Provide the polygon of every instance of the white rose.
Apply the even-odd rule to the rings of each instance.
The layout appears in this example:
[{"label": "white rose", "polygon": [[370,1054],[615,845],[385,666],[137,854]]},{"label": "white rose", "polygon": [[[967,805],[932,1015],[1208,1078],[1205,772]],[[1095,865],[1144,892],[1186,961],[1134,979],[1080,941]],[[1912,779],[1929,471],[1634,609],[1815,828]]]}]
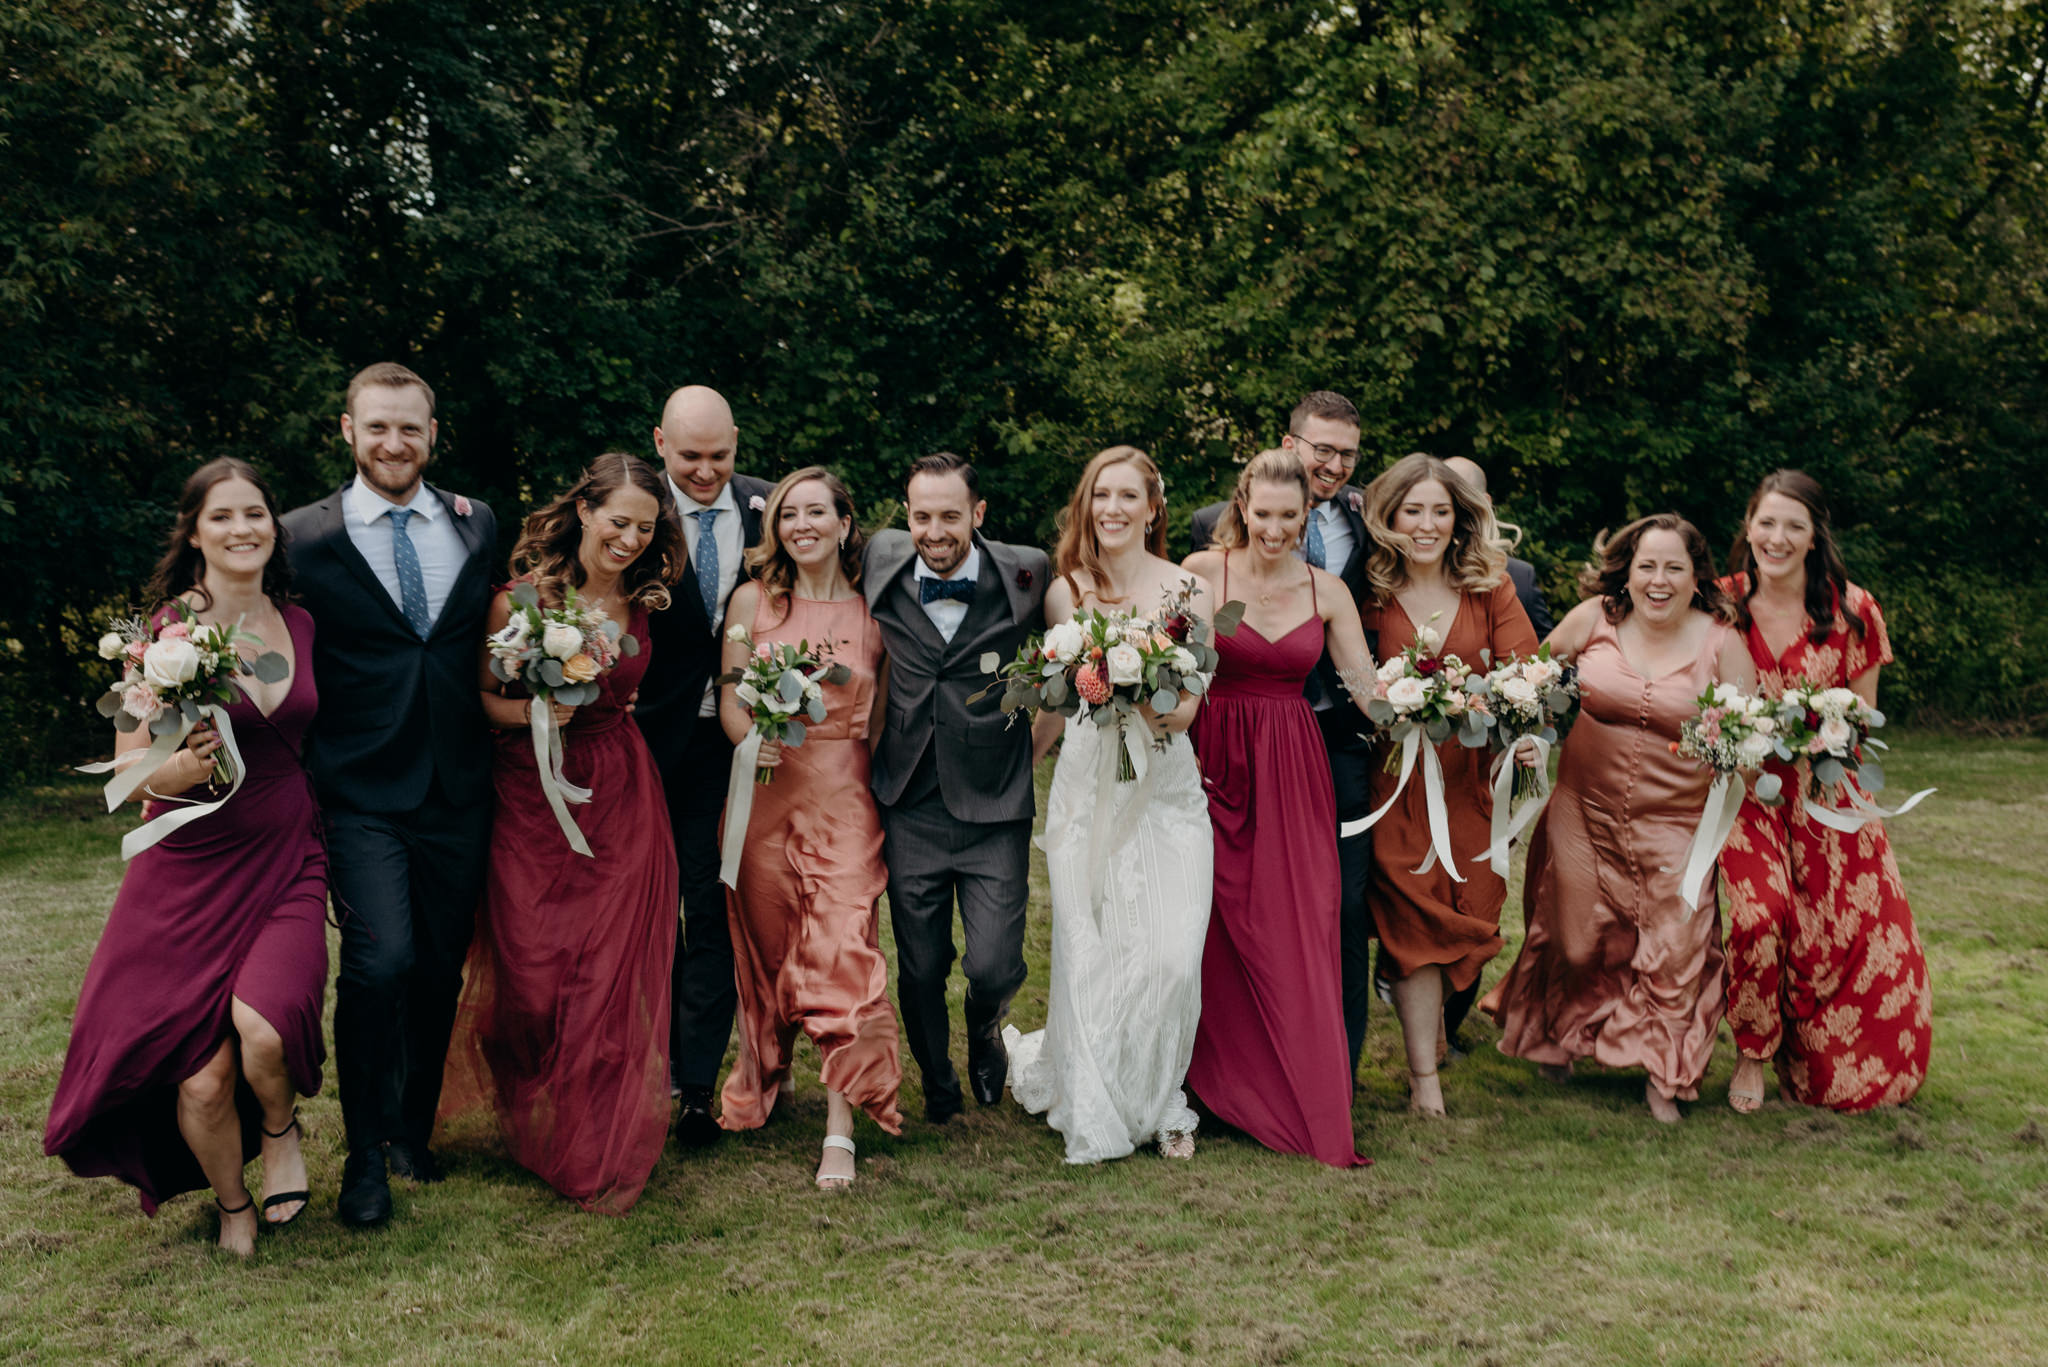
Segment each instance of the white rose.
[{"label": "white rose", "polygon": [[1821,742],[1828,751],[1836,753],[1845,753],[1853,740],[1854,732],[1846,722],[1836,718],[1828,718],[1822,721],[1818,734]]},{"label": "white rose", "polygon": [[729,627],[725,634],[725,640],[752,645],[751,638],[746,624],[736,622]]},{"label": "white rose", "polygon": [[1150,642],[1151,634],[1150,627],[1143,623],[1132,622],[1121,627],[1121,635],[1124,642],[1135,647],[1142,648]]},{"label": "white rose", "polygon": [[1540,689],[1554,680],[1559,674],[1559,668],[1555,663],[1539,660],[1533,660],[1524,665],[1521,672],[1522,676],[1533,688]]},{"label": "white rose", "polygon": [[1086,633],[1076,622],[1066,621],[1051,627],[1046,633],[1043,644],[1045,652],[1050,659],[1063,663],[1071,663],[1087,645]]},{"label": "white rose", "polygon": [[788,715],[794,713],[797,709],[800,703],[787,700],[779,690],[767,696],[766,701],[770,712],[779,715]]},{"label": "white rose", "polygon": [[1442,635],[1432,627],[1425,625],[1417,629],[1416,642],[1424,654],[1434,655],[1442,646]]},{"label": "white rose", "polygon": [[1143,657],[1139,650],[1127,643],[1109,647],[1104,660],[1108,673],[1108,680],[1113,685],[1136,685],[1139,681],[1143,666]]},{"label": "white rose", "polygon": [[1758,767],[1774,752],[1774,745],[1767,735],[1753,734],[1743,738],[1736,747],[1737,757],[1743,767],[1753,768]]},{"label": "white rose", "polygon": [[1742,696],[1739,690],[1731,684],[1725,683],[1715,684],[1712,690],[1712,696],[1715,703],[1724,706],[1734,705],[1742,700]]},{"label": "white rose", "polygon": [[108,632],[99,639],[97,651],[100,658],[110,661],[121,657],[125,652],[125,643],[117,633]]},{"label": "white rose", "polygon": [[1846,688],[1831,688],[1821,692],[1816,699],[1817,709],[1829,715],[1844,718],[1857,714],[1862,700],[1851,690]]},{"label": "white rose", "polygon": [[752,684],[741,682],[735,685],[735,696],[740,703],[751,709],[759,702],[760,693]]},{"label": "white rose", "polygon": [[545,654],[560,660],[565,660],[579,652],[582,646],[582,633],[574,627],[563,623],[549,623],[544,629],[542,637],[542,648]]},{"label": "white rose", "polygon": [[1198,668],[1198,661],[1192,652],[1182,647],[1176,647],[1174,655],[1174,668],[1183,674],[1190,674],[1196,672]]},{"label": "white rose", "polygon": [[187,639],[168,639],[152,643],[145,652],[142,663],[146,682],[159,691],[173,690],[189,682],[197,675],[200,665],[199,652]]},{"label": "white rose", "polygon": [[1406,662],[1404,658],[1397,655],[1381,663],[1376,671],[1376,677],[1382,683],[1390,685],[1406,675]]},{"label": "white rose", "polygon": [[1394,680],[1388,687],[1386,700],[1399,711],[1412,711],[1423,705],[1427,695],[1426,687],[1421,679],[1410,676]]},{"label": "white rose", "polygon": [[1528,708],[1536,705],[1539,697],[1537,686],[1525,677],[1511,675],[1499,683],[1497,691],[1505,700],[1520,707]]},{"label": "white rose", "polygon": [[822,690],[820,684],[814,680],[806,680],[803,690],[804,702],[816,701],[822,697]]},{"label": "white rose", "polygon": [[[1768,738],[1775,734],[1777,726],[1775,720],[1767,716],[1754,716],[1751,721],[1752,728],[1757,736]],[[1767,740],[1765,748],[1769,748]]]}]

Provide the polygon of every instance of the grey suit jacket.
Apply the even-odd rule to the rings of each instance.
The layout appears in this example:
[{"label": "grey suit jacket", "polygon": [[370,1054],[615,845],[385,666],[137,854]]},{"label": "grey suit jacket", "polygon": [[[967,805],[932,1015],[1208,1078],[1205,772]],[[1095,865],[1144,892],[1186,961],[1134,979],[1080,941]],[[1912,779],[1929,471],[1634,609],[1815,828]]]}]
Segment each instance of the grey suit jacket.
[{"label": "grey suit jacket", "polygon": [[914,575],[915,549],[908,532],[892,529],[879,532],[866,546],[862,586],[870,614],[881,629],[889,662],[886,714],[874,759],[871,786],[878,803],[898,802],[928,751],[932,750],[947,812],[959,821],[979,824],[1033,819],[1030,726],[1012,722],[999,708],[1000,688],[972,705],[966,700],[995,681],[980,662],[991,651],[1007,664],[1027,637],[1043,629],[1043,597],[1049,573],[1048,557],[1042,551],[974,538],[983,558],[975,603],[953,640],[946,643],[919,602]]}]

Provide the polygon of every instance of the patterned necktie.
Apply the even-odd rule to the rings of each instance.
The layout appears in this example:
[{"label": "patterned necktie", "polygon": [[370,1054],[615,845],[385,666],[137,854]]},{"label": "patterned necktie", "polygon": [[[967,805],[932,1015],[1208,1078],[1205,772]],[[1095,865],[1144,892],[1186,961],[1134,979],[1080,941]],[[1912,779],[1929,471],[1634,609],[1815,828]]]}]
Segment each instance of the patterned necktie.
[{"label": "patterned necktie", "polygon": [[1326,568],[1326,553],[1319,510],[1312,507],[1307,516],[1307,526],[1303,541],[1303,554],[1308,564],[1316,568]]},{"label": "patterned necktie", "polygon": [[975,582],[967,579],[945,580],[927,577],[920,579],[920,604],[929,604],[935,601],[950,599],[971,605],[975,592]]},{"label": "patterned necktie", "polygon": [[409,534],[407,523],[415,514],[415,510],[394,508],[387,512],[393,531],[394,560],[399,584],[401,610],[407,621],[422,639],[429,634],[431,623],[422,569],[416,547]]},{"label": "patterned necktie", "polygon": [[694,513],[699,529],[695,566],[700,592],[707,618],[715,629],[717,622],[719,575],[719,558],[714,525],[722,510],[718,509],[702,509]]}]

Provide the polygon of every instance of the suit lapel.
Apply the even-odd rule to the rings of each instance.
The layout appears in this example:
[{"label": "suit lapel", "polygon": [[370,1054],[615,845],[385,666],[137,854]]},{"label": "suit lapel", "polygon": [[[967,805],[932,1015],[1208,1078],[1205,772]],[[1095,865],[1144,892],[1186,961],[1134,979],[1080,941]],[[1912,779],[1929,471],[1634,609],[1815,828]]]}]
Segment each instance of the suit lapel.
[{"label": "suit lapel", "polygon": [[347,526],[346,487],[319,506],[326,518],[323,536],[335,557],[357,580],[366,593],[408,633],[413,629],[386,586],[382,583],[356,546]]},{"label": "suit lapel", "polygon": [[[992,543],[980,542],[981,548],[986,559],[998,575],[1007,600],[1011,621],[1018,622],[1029,620],[1033,610],[1033,603],[1013,554],[1005,547],[999,548]],[[982,587],[986,587],[986,571]]]},{"label": "suit lapel", "polygon": [[456,614],[449,612],[468,579],[479,574],[488,575],[491,554],[495,548],[485,543],[479,519],[458,515],[455,506],[455,497],[434,486],[428,486],[429,492],[439,500],[445,513],[451,520],[465,551],[465,559],[450,587],[442,609],[428,633],[429,639],[439,634]]}]

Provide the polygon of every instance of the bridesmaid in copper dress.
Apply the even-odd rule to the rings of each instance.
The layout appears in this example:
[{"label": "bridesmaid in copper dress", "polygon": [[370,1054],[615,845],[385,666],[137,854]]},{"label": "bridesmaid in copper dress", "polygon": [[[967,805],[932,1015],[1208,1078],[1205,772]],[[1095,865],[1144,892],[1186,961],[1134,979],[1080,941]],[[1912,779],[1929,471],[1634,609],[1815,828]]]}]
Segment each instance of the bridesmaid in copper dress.
[{"label": "bridesmaid in copper dress", "polygon": [[[592,791],[589,803],[569,808],[592,852],[588,857],[572,849],[540,786],[530,726],[531,695],[481,668],[484,710],[494,728],[494,810],[487,881],[468,960],[444,1085],[442,1116],[491,1107],[514,1159],[586,1210],[622,1215],[638,1199],[664,1146],[668,1116],[669,978],[678,918],[678,878],[662,789],[651,756],[626,707],[647,666],[647,611],[661,606],[681,568],[682,538],[657,469],[628,454],[600,456],[565,494],[527,519],[511,560],[515,577],[538,586],[544,606],[560,602],[565,586],[607,612],[642,647],[601,676],[599,697],[581,706],[553,705],[562,732],[564,777]],[[508,594],[499,592],[487,618],[491,633],[508,624]]]},{"label": "bridesmaid in copper dress", "polygon": [[1580,712],[1562,749],[1557,786],[1530,844],[1524,892],[1526,938],[1514,965],[1481,1006],[1503,1026],[1500,1052],[1536,1061],[1553,1080],[1568,1078],[1573,1060],[1586,1057],[1605,1067],[1646,1069],[1646,1103],[1659,1122],[1678,1122],[1677,1099],[1693,1100],[1712,1053],[1725,1002],[1716,895],[1710,880],[1694,908],[1680,903],[1681,872],[1713,775],[1670,749],[1701,694],[1717,681],[1752,690],[1755,676],[1713,575],[1706,539],[1674,513],[1640,519],[1593,547],[1599,566],[1581,578],[1587,596],[1548,638],[1555,657],[1579,666]]},{"label": "bridesmaid in copper dress", "polygon": [[[740,1055],[724,1086],[721,1125],[730,1131],[759,1128],[779,1099],[790,1095],[792,1046],[799,1028],[818,1046],[829,1107],[817,1186],[844,1189],[855,1178],[854,1112],[857,1107],[889,1134],[900,1134],[898,1030],[890,1003],[874,911],[887,882],[880,822],[870,791],[870,724],[883,658],[882,638],[858,590],[862,545],[846,486],[822,467],[812,466],[785,477],[766,499],[760,541],[746,556],[754,579],[735,590],[726,620],[747,624],[756,643],[830,642],[833,661],[851,669],[849,682],[823,685],[826,721],[810,726],[800,746],[764,743],[757,766],[774,770],[773,782],[755,785],[740,867],[727,896],[739,995]],[[736,745],[752,730],[751,715],[729,683],[721,689],[721,717]],[[745,643],[726,641],[725,669],[741,668],[749,655]]]},{"label": "bridesmaid in copper dress", "polygon": [[[1372,876],[1368,894],[1403,1031],[1411,1083],[1411,1111],[1434,1116],[1445,1113],[1435,1067],[1446,994],[1470,987],[1503,945],[1498,926],[1507,886],[1478,856],[1490,843],[1491,795],[1488,751],[1466,749],[1453,737],[1436,746],[1443,773],[1450,843],[1464,881],[1455,881],[1440,862],[1419,873],[1431,851],[1425,794],[1418,767],[1396,805],[1374,827]],[[1441,650],[1479,669],[1484,650],[1497,662],[1512,654],[1530,655],[1539,643],[1505,569],[1506,556],[1488,499],[1474,493],[1442,460],[1417,452],[1398,461],[1368,486],[1364,514],[1369,537],[1368,580],[1375,605],[1360,612],[1366,630],[1377,632],[1380,654],[1388,659],[1414,642],[1422,625],[1441,638]],[[1370,802],[1376,811],[1392,797],[1398,777],[1383,771],[1374,775]]]},{"label": "bridesmaid in copper dress", "polygon": [[[1813,819],[1796,798],[1770,808],[1746,799],[1720,865],[1730,895],[1729,1019],[1740,1057],[1728,1094],[1734,1110],[1754,1112],[1764,1099],[1763,1062],[1774,1059],[1784,1095],[1803,1104],[1855,1111],[1910,1101],[1924,1080],[1931,1057],[1931,995],[1928,968],[1885,827],[1875,820],[1847,834]],[[1736,572],[1724,581],[1764,689],[1777,690],[1801,679],[1822,687],[1848,687],[1874,707],[1880,667],[1893,661],[1883,615],[1874,597],[1847,579],[1819,484],[1801,471],[1780,470],[1765,478],[1750,501],[1734,553]],[[1788,794],[1804,794],[1807,769],[1769,762]],[[1833,793],[1821,805],[1842,806]]]},{"label": "bridesmaid in copper dress", "polygon": [[[314,622],[303,609],[287,604],[289,574],[268,489],[251,466],[226,457],[203,465],[186,483],[168,548],[151,586],[152,600],[182,599],[200,622],[239,622],[292,664],[286,679],[269,685],[242,675],[242,698],[227,709],[246,771],[242,786],[221,808],[172,833],[131,861],[86,976],[46,1131],[44,1149],[83,1176],[113,1175],[137,1187],[146,1214],[173,1195],[210,1186],[220,1210],[219,1245],[240,1256],[251,1254],[260,1221],[242,1171],[251,1157],[263,1157],[262,1221],[276,1228],[297,1218],[309,1197],[293,1098],[318,1092],[324,1055],[320,1021],[326,974],[326,861],[313,792],[298,755],[318,703],[311,668]],[[222,737],[203,727],[143,786],[148,796],[216,799],[209,777]],[[150,741],[146,727],[122,735],[117,753],[134,756]],[[149,802],[144,817],[161,816],[165,806]]]},{"label": "bridesmaid in copper dress", "polygon": [[[1214,893],[1201,973],[1201,1006],[1188,1083],[1209,1111],[1271,1148],[1341,1167],[1369,1164],[1356,1150],[1351,1122],[1352,1083],[1342,1006],[1336,800],[1321,730],[1303,690],[1329,639],[1330,653],[1345,680],[1369,680],[1373,666],[1351,597],[1340,579],[1297,556],[1310,502],[1307,478],[1298,455],[1272,449],[1248,463],[1206,549],[1187,558],[1184,568],[1218,587],[1221,602],[1242,601],[1246,612],[1235,634],[1217,636],[1219,668],[1190,733],[1202,770],[1214,839]],[[1353,698],[1362,713],[1367,691]]]}]

